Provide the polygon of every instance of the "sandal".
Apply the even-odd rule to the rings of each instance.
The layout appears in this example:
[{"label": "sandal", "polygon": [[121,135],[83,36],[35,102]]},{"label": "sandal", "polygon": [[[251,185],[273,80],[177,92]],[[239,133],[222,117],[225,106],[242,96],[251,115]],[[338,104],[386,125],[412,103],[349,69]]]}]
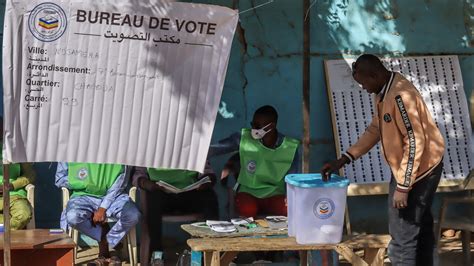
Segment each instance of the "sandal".
[{"label": "sandal", "polygon": [[104,257],[101,256],[97,258],[94,261],[87,263],[87,266],[105,266],[109,265],[109,260]]},{"label": "sandal", "polygon": [[122,264],[122,262],[120,258],[116,256],[112,256],[108,261],[109,261],[109,265],[112,266],[121,266]]}]

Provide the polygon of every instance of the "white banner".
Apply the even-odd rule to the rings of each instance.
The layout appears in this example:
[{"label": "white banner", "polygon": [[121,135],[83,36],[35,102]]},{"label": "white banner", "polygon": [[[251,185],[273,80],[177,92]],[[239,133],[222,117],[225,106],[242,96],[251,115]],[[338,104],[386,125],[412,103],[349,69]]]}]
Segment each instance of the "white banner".
[{"label": "white banner", "polygon": [[203,170],[224,82],[233,36],[238,19],[237,11],[218,6],[150,0],[146,1],[120,0],[98,1],[94,0],[48,1],[13,0],[7,2],[3,44],[3,75],[5,116],[4,159],[13,162],[63,161],[125,164],[141,166]]}]

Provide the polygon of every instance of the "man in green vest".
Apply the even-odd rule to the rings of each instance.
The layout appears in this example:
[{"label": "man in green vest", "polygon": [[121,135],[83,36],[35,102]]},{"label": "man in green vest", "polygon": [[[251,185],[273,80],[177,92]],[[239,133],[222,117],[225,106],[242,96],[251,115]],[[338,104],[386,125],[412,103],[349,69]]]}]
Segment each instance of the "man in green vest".
[{"label": "man in green vest", "polygon": [[216,220],[219,218],[217,197],[212,187],[213,182],[205,184],[193,190],[176,194],[170,193],[156,182],[163,181],[177,188],[182,189],[194,183],[198,180],[208,175],[213,181],[216,177],[208,163],[203,174],[193,171],[173,169],[155,169],[151,168],[135,167],[133,178],[133,185],[140,189],[140,207],[143,214],[140,225],[141,230],[140,239],[140,265],[149,266],[153,251],[163,251],[162,238],[162,218],[163,214],[183,213],[197,213],[202,214],[204,220]]},{"label": "man in green vest", "polygon": [[[99,242],[99,257],[96,261],[96,264],[103,265],[100,263],[118,262],[119,258],[110,258],[109,248],[115,248],[130,229],[138,223],[140,217],[140,213],[126,192],[128,180],[125,174],[125,167],[121,165],[113,164],[71,163],[58,163],[56,175],[56,186],[68,188],[72,193],[71,197],[61,217],[61,229],[66,230],[70,226],[85,234]],[[112,228],[108,228],[107,218],[112,218],[117,221]]]},{"label": "man in green vest", "polygon": [[[33,183],[35,179],[35,173],[32,164],[26,163],[20,164],[9,164],[9,180],[10,202],[10,214],[11,218],[10,220],[11,228],[14,230],[24,229],[31,219],[32,217],[32,208],[27,199],[27,193],[25,189],[26,186]],[[0,169],[0,221],[3,225],[3,165]],[[1,143],[3,143],[3,118],[0,118],[1,136]],[[3,163],[3,157],[0,153],[0,158]]]},{"label": "man in green vest", "polygon": [[287,215],[286,197],[286,188],[284,177],[289,173],[297,173],[300,168],[300,158],[298,150],[299,141],[281,134],[277,129],[278,114],[274,107],[268,105],[259,108],[255,111],[251,125],[251,129],[246,128],[242,129],[240,133],[236,133],[225,139],[218,142],[218,144],[211,145],[209,152],[209,156],[213,156],[230,153],[239,152],[240,162],[240,169],[235,189],[237,192],[235,199],[235,206],[239,215],[246,217],[254,217],[261,214],[276,215]]}]

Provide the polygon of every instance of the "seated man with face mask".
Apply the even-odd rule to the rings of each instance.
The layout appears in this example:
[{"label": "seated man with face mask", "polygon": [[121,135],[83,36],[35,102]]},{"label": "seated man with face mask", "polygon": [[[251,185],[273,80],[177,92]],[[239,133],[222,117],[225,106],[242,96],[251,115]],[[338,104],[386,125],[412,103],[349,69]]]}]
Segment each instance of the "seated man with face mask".
[{"label": "seated man with face mask", "polygon": [[255,111],[251,125],[251,129],[243,128],[240,133],[236,133],[227,138],[220,141],[210,146],[209,156],[213,156],[236,152],[239,151],[240,163],[240,169],[235,189],[237,193],[235,199],[235,204],[236,210],[239,216],[248,217],[254,217],[258,215],[287,215],[286,198],[286,188],[284,177],[289,173],[297,173],[300,168],[300,156],[298,151],[299,141],[295,139],[287,137],[277,131],[276,127],[278,118],[277,110],[269,105],[261,107]]}]

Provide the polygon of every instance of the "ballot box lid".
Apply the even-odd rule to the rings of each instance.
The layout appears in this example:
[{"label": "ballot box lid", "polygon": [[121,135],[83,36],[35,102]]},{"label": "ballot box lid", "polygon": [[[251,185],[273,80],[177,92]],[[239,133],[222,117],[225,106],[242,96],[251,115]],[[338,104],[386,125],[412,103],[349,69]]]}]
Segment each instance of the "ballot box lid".
[{"label": "ballot box lid", "polygon": [[290,174],[285,177],[285,181],[289,184],[297,187],[310,188],[322,187],[327,188],[340,188],[347,187],[350,183],[348,179],[334,174],[331,175],[331,178],[327,181],[323,181],[321,174]]}]

